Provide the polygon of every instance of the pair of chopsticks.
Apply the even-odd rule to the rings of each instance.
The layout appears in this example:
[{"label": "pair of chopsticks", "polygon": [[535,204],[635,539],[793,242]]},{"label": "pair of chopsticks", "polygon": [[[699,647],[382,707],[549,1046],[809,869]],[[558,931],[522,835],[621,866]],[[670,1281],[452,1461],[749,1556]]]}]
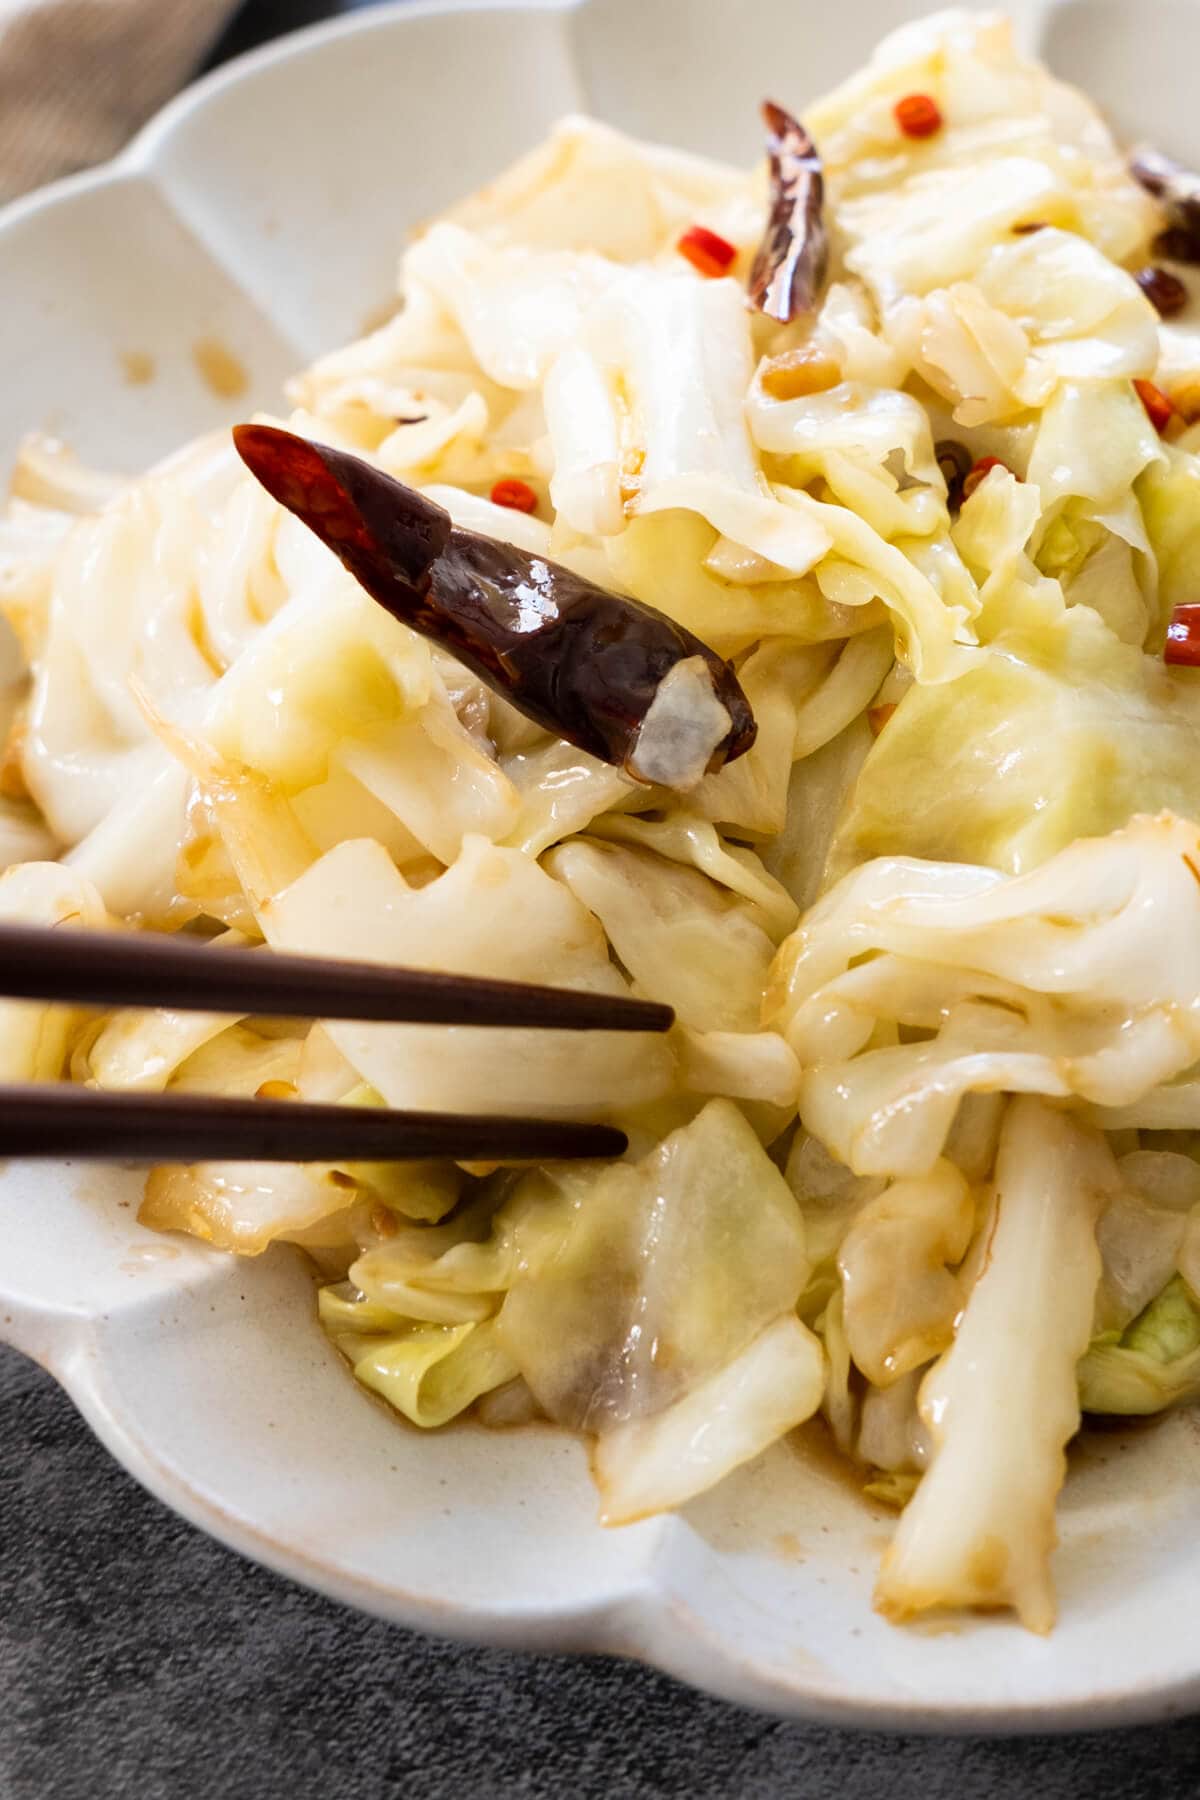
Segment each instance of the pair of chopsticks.
[{"label": "pair of chopsticks", "polygon": [[[663,1032],[674,1022],[670,1007],[634,999],[483,978],[201,945],[181,938],[0,925],[0,996],[77,1004],[364,1021],[586,1031]],[[102,1091],[65,1084],[0,1085],[0,1156],[91,1158],[140,1161],[247,1160],[291,1162],[381,1161],[446,1157],[479,1161],[616,1156],[628,1146],[624,1133],[610,1126],[550,1120],[402,1111],[272,1100]]]}]

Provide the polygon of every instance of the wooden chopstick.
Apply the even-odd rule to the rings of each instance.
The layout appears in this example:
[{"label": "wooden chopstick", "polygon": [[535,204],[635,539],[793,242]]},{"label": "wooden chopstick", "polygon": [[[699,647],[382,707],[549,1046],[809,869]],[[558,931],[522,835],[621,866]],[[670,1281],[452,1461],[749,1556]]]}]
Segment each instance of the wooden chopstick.
[{"label": "wooden chopstick", "polygon": [[269,1162],[329,1162],[409,1160],[437,1157],[490,1161],[620,1156],[628,1146],[624,1132],[606,1125],[519,1118],[393,1111],[378,1108],[170,1093],[147,1095],[51,1084],[0,1086],[0,1157],[82,1158],[153,1163],[240,1159]]},{"label": "wooden chopstick", "polygon": [[393,968],[385,965],[277,954],[267,950],[230,949],[148,932],[123,934],[75,929],[0,925],[0,995],[105,1006],[127,1006],[334,1019],[508,1027],[663,1032],[675,1019],[671,1007],[637,999],[478,977]]}]

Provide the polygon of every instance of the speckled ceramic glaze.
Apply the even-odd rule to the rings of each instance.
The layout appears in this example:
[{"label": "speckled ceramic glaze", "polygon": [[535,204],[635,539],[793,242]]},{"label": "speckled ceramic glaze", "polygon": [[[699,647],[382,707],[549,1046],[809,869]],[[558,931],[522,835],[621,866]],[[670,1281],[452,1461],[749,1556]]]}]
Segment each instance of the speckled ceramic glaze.
[{"label": "speckled ceramic glaze", "polygon": [[[355,1387],[316,1325],[310,1276],[289,1251],[244,1263],[136,1225],[139,1178],[126,1172],[14,1164],[0,1173],[0,1332],[53,1370],[114,1454],[167,1504],[242,1551],[341,1599],[413,1626],[526,1647],[610,1650],[641,1657],[696,1684],[770,1710],[905,1729],[1019,1730],[1168,1716],[1200,1701],[1200,1631],[1189,1589],[1200,1580],[1200,1426],[1182,1413],[1147,1431],[1096,1438],[1078,1457],[1062,1508],[1059,1627],[1044,1641],[997,1617],[900,1632],[871,1612],[871,1583],[890,1517],[867,1507],[813,1444],[781,1445],[679,1515],[612,1532],[599,1528],[582,1446],[546,1427],[493,1436],[473,1426],[420,1436]],[[584,108],[634,132],[747,161],[756,151],[756,105],[766,89],[799,103],[857,66],[883,31],[925,9],[909,0],[741,0],[599,0],[528,5],[385,7],[286,41],[204,81],[164,111],[115,165],[42,192],[0,216],[0,449],[7,455],[28,427],[50,427],[98,462],[134,470],[187,437],[274,399],[287,372],[361,328],[390,293],[401,234],[530,145],[562,112]],[[1199,155],[1194,72],[1200,64],[1200,7],[1195,0],[1080,0],[1055,6],[1018,1],[1023,36],[1057,71],[1089,88],[1125,135],[1151,134],[1165,151]],[[215,340],[250,372],[246,397],[222,400],[195,361],[199,341]],[[155,380],[130,383],[129,355],[153,358]]]}]

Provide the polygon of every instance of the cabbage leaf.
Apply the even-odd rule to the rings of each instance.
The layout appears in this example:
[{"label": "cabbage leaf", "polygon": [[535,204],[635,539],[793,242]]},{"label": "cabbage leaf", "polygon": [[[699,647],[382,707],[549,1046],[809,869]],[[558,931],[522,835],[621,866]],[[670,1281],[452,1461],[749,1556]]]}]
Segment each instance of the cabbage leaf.
[{"label": "cabbage leaf", "polygon": [[938,1606],[1012,1606],[1028,1629],[1046,1633],[1053,1623],[1055,1607],[1048,1560],[1055,1541],[1054,1503],[1066,1471],[1064,1447],[1080,1423],[1075,1366],[1087,1345],[1100,1263],[1093,1230],[1098,1210],[1117,1177],[1104,1138],[1036,1099],[1014,1100],[1002,1131],[986,1257],[959,1321],[954,1343],[923,1380],[918,1405],[933,1444],[931,1461],[883,1559],[875,1603],[889,1618],[902,1619]]}]

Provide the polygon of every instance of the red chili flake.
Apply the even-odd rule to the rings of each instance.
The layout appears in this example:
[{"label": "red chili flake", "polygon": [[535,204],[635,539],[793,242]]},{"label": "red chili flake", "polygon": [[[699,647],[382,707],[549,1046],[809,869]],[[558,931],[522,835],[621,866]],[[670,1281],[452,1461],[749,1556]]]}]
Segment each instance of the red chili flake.
[{"label": "red chili flake", "polygon": [[1140,378],[1134,380],[1133,384],[1151,422],[1160,435],[1164,433],[1175,413],[1175,408],[1169,397],[1152,382]]},{"label": "red chili flake", "polygon": [[878,737],[895,712],[898,703],[880,703],[867,709],[868,722],[873,736]]},{"label": "red chili flake", "polygon": [[518,478],[503,478],[494,484],[490,493],[490,499],[495,504],[525,513],[532,513],[538,505],[538,498],[534,490],[524,481]]},{"label": "red chili flake", "polygon": [[1194,667],[1200,666],[1200,604],[1184,604],[1174,608],[1168,628],[1164,650],[1164,660],[1167,664]]},{"label": "red chili flake", "polygon": [[937,103],[931,96],[917,93],[905,96],[896,103],[893,110],[899,128],[904,135],[916,139],[924,139],[937,133],[943,126],[943,116]]},{"label": "red chili flake", "polygon": [[692,227],[679,238],[676,248],[700,274],[713,279],[726,274],[737,257],[737,247],[705,227],[696,225]]},{"label": "red chili flake", "polygon": [[963,479],[962,494],[964,502],[971,497],[992,469],[998,467],[1007,469],[1008,465],[1000,458],[993,456],[987,456],[977,460]]}]

